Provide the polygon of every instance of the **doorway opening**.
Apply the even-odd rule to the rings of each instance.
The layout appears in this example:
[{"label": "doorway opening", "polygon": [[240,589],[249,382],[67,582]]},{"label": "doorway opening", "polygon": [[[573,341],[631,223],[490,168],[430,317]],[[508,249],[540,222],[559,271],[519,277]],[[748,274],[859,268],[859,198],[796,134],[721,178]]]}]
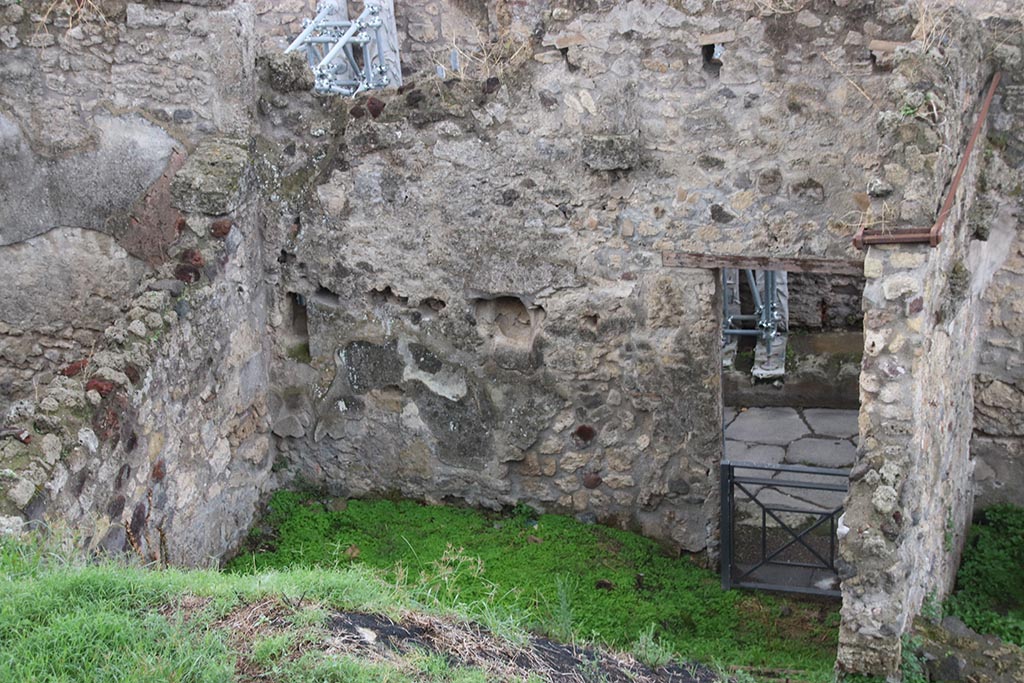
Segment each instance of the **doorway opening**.
[{"label": "doorway opening", "polygon": [[722,304],[723,462],[721,472],[722,514],[722,587],[744,586],[838,597],[839,582],[835,566],[836,537],[843,532],[842,513],[850,470],[857,456],[860,363],[863,347],[861,300],[863,276],[847,274],[720,269]]}]

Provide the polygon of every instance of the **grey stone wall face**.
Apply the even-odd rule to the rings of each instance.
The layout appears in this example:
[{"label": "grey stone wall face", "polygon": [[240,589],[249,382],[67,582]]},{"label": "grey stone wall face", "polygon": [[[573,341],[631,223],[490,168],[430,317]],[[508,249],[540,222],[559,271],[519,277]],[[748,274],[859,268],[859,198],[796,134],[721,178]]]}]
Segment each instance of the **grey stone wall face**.
[{"label": "grey stone wall face", "polygon": [[[981,400],[975,413],[975,353],[979,345],[994,363],[991,348],[1006,340],[1001,324],[1014,325],[1015,314],[985,332],[985,300],[999,300],[1000,284],[987,289],[995,271],[998,284],[1013,271],[1013,256],[999,269],[1018,228],[1005,214],[987,216],[993,225],[989,241],[978,241],[976,229],[989,176],[1005,177],[986,151],[984,133],[963,181],[938,246],[870,246],[864,264],[867,281],[864,292],[865,357],[861,374],[861,443],[858,462],[853,470],[844,521],[849,531],[840,542],[843,600],[838,669],[889,676],[899,669],[901,636],[927,596],[942,598],[951,590],[974,500],[971,426],[984,424],[987,400]],[[932,101],[941,102],[947,116],[904,121],[887,135],[890,153],[885,168],[911,170],[919,153],[927,160],[905,186],[941,197],[979,110],[975,101],[992,69],[979,54],[983,44],[974,20],[959,16],[950,42],[958,47],[939,61],[935,52],[899,55],[890,96],[910,97],[899,90],[901,84],[928,84]],[[993,421],[1002,425],[1013,412],[1000,409]],[[928,140],[959,141],[940,149]],[[985,395],[982,381],[977,396]]]},{"label": "grey stone wall face", "polygon": [[[494,507],[520,502],[633,528],[687,551],[717,552],[717,464],[720,458],[719,296],[714,272],[661,267],[661,250],[858,262],[849,241],[855,228],[843,220],[858,204],[846,188],[866,186],[875,156],[873,104],[827,62],[811,58],[815,40],[829,40],[833,63],[862,58],[866,33],[882,31],[883,18],[837,12],[758,18],[743,10],[713,14],[631,2],[588,11],[513,10],[505,40],[520,40],[525,51],[510,64],[494,63],[448,85],[422,73],[399,93],[373,93],[373,101],[321,103],[291,90],[293,64],[275,56],[267,60],[259,148],[268,193],[267,252],[280,254],[268,267],[277,291],[273,321],[280,356],[272,374],[271,412],[282,475],[344,495],[399,494]],[[820,309],[826,295],[812,283],[800,305],[808,324],[836,326]],[[832,148],[798,142],[835,129],[857,121],[870,136],[846,136]],[[701,41],[721,42],[726,50],[721,70],[705,64]],[[539,46],[511,28],[540,20]],[[867,68],[858,76],[869,90],[886,79]],[[838,305],[844,322],[858,298],[854,293]],[[460,10],[442,5],[438,27]]]},{"label": "grey stone wall face", "polygon": [[146,268],[165,262],[183,217],[170,203],[169,180],[194,142],[211,134],[248,136],[253,105],[253,16],[247,4],[207,3],[168,5],[164,9],[116,0],[100,2],[105,18],[89,14],[70,20],[63,10],[74,3],[0,2],[0,208],[0,262],[11,286],[0,304],[0,391],[8,401],[27,397],[61,367],[87,355],[137,286]]},{"label": "grey stone wall face", "polygon": [[985,175],[986,185],[975,220],[989,241],[999,245],[1006,259],[995,273],[984,295],[980,320],[981,327],[977,369],[974,385],[975,419],[971,450],[975,460],[975,509],[981,509],[1000,502],[1024,505],[1024,237],[1024,209],[1021,198],[1024,185],[1024,133],[1020,124],[1024,109],[1024,78],[1021,71],[1023,43],[1019,38],[999,47],[1003,58],[1006,82],[995,102],[989,135],[990,157]]},{"label": "grey stone wall face", "polygon": [[[266,396],[268,367],[260,246],[253,205],[238,208],[227,227],[210,237],[212,218],[190,215],[188,220],[204,237],[190,231],[180,242],[180,260],[146,279],[85,357],[68,365],[40,391],[40,399],[13,402],[5,418],[32,425],[35,438],[27,445],[9,439],[0,446],[0,476],[7,493],[0,505],[0,515],[20,514],[73,528],[85,548],[138,554],[143,560],[186,565],[212,565],[238,546],[252,521],[273,462],[269,446]],[[179,279],[153,279],[170,273],[187,273],[190,287]]]},{"label": "grey stone wall face", "polygon": [[1011,223],[1015,229],[1007,259],[986,292],[983,309],[984,340],[979,349],[978,373],[975,379],[975,420],[971,451],[976,460],[975,479],[975,506],[980,509],[999,503],[1024,504],[1024,351],[1021,347],[1024,339],[1024,306],[1021,301],[1024,288],[1024,245],[1019,219]]},{"label": "grey stone wall face", "polygon": [[0,303],[0,383],[4,424],[27,426],[34,437],[28,445],[7,438],[0,445],[0,517],[38,519],[72,528],[85,548],[138,555],[148,561],[190,565],[214,563],[238,545],[251,522],[271,469],[266,398],[268,368],[259,204],[245,184],[251,173],[247,144],[204,143],[186,160],[196,142],[227,136],[250,137],[254,65],[252,16],[246,4],[197,3],[157,7],[101,1],[106,18],[88,16],[68,21],[59,8],[44,17],[42,3],[0,3],[0,261],[6,292]]},{"label": "grey stone wall face", "polygon": [[863,323],[862,298],[864,279],[858,276],[848,275],[794,272],[789,274],[788,290],[790,295],[789,324],[791,330],[823,331],[827,330],[861,328]]}]

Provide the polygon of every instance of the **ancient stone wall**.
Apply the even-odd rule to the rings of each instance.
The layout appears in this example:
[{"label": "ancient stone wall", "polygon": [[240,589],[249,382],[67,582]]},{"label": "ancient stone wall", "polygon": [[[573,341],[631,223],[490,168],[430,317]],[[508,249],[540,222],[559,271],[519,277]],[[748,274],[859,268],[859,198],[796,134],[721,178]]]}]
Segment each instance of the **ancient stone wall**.
[{"label": "ancient stone wall", "polygon": [[789,325],[791,330],[817,331],[843,329],[861,329],[863,320],[862,303],[864,278],[856,275],[829,273],[806,273],[794,272],[789,275],[788,289],[789,293]]},{"label": "ancient stone wall", "polygon": [[975,506],[980,509],[999,503],[1024,504],[1024,355],[1021,346],[1024,335],[1024,245],[1019,218],[1013,217],[1010,222],[1017,230],[1008,246],[1009,256],[989,288],[984,301],[983,320],[986,330],[983,344],[979,350],[978,374],[975,380],[975,418],[971,452],[977,461],[975,473]]},{"label": "ancient stone wall", "polygon": [[9,439],[0,446],[0,485],[6,493],[0,501],[0,516],[16,514],[75,529],[85,547],[113,552],[129,551],[148,561],[191,565],[215,563],[240,543],[250,524],[271,470],[266,401],[268,362],[264,340],[264,316],[257,222],[252,205],[236,207],[231,218],[212,219],[190,214],[188,231],[177,243],[181,250],[178,261],[149,276],[88,353],[61,368],[55,378],[39,390],[40,399],[16,401],[6,415],[20,425],[30,424],[34,439],[27,445]]},{"label": "ancient stone wall", "polygon": [[984,186],[979,188],[980,204],[975,214],[976,229],[1006,255],[1006,260],[995,274],[985,294],[980,322],[982,327],[975,384],[975,420],[971,451],[975,460],[975,508],[982,509],[996,503],[1024,504],[1024,205],[1024,125],[1024,75],[1021,70],[1024,52],[1019,34],[1011,29],[1007,35],[1018,37],[996,46],[1004,66],[1004,82],[995,101],[987,143],[988,162],[984,174]]},{"label": "ancient stone wall", "polygon": [[164,262],[179,231],[180,213],[170,204],[169,181],[193,142],[210,134],[247,135],[252,107],[252,15],[245,3],[221,10],[183,5],[150,6],[114,1],[98,3],[104,14],[66,15],[73,3],[2,1],[0,5],[0,245],[0,260],[10,281],[18,283],[0,303],[0,392],[9,398],[25,398],[36,384],[45,383],[57,368],[87,354],[150,266]]},{"label": "ancient stone wall", "polygon": [[28,429],[31,442],[0,441],[0,512],[6,528],[22,517],[74,528],[85,547],[135,553],[148,560],[186,564],[209,564],[235,548],[251,522],[272,464],[266,422],[267,358],[259,203],[250,193],[251,168],[248,147],[254,67],[252,15],[247,5],[97,3],[104,14],[65,14],[75,3],[0,3],[0,260],[6,292],[0,304],[0,383],[4,424]]},{"label": "ancient stone wall", "polygon": [[[502,52],[479,45],[462,80],[440,81],[428,63],[397,93],[376,93],[352,103],[311,99],[301,65],[267,53],[259,147],[268,196],[267,251],[278,256],[266,265],[277,288],[272,318],[280,361],[273,368],[271,409],[283,473],[346,496],[393,493],[495,507],[518,502],[629,526],[689,551],[714,550],[717,532],[717,463],[720,457],[719,296],[713,270],[662,268],[663,250],[817,260],[849,267],[861,259],[850,245],[857,199],[849,187],[866,187],[879,164],[873,129],[876,111],[868,94],[888,77],[873,70],[865,42],[874,37],[906,37],[905,14],[864,7],[763,17],[743,5],[719,10],[612,2],[606,7],[549,10],[533,5],[488,18]],[[434,27],[484,21],[461,3],[440,4]],[[807,286],[807,324],[836,324],[821,308],[821,288]],[[839,122],[866,132],[834,141]],[[704,47],[725,48],[720,65]],[[828,134],[831,145],[810,142]]]},{"label": "ancient stone wall", "polygon": [[911,49],[868,51],[871,39],[910,40],[916,3],[813,0],[782,14],[760,2],[400,3],[407,73],[404,88],[350,99],[314,97],[304,61],[279,54],[309,2],[103,2],[104,21],[60,21],[40,15],[41,3],[0,1],[0,262],[19,289],[0,303],[0,373],[7,419],[32,428],[32,443],[1,442],[0,515],[66,520],[83,528],[85,544],[183,564],[202,564],[236,548],[262,494],[279,485],[313,485],[343,496],[392,494],[494,507],[519,503],[637,529],[678,549],[716,555],[721,420],[719,264],[768,261],[845,274],[796,276],[795,319],[808,328],[854,324],[859,278],[847,275],[864,261],[866,355],[862,379],[862,448],[847,515],[841,666],[851,671],[890,673],[899,658],[899,635],[927,592],[948,588],[970,504],[973,347],[984,286],[996,272],[987,310],[1008,319],[985,337],[976,442],[1014,449],[1016,424],[999,405],[1016,406],[1015,300],[997,298],[1019,276],[1015,254],[1000,271],[1000,239],[973,241],[980,160],[972,163],[940,247],[872,247],[866,258],[849,244],[858,226],[928,226],[962,148],[991,54],[1009,66],[1013,52],[986,50],[978,27],[954,12],[921,32]]},{"label": "ancient stone wall", "polygon": [[[309,6],[298,2],[273,5],[239,3],[142,5],[109,3],[106,22],[47,25],[30,11],[4,10],[13,34],[6,98],[12,153],[24,175],[52,183],[53,164],[69,164],[70,194],[83,202],[59,202],[34,213],[23,203],[8,204],[13,245],[66,223],[110,238],[131,257],[112,252],[138,279],[161,262],[189,278],[181,232],[204,223],[194,215],[228,213],[198,187],[182,195],[179,166],[203,162],[193,147],[206,136],[245,137],[254,108],[261,130],[252,147],[252,192],[265,198],[245,221],[249,235],[261,224],[275,352],[270,402],[284,475],[352,495],[392,492],[496,506],[520,501],[638,528],[681,549],[715,551],[720,415],[717,278],[712,270],[662,268],[663,251],[835,261],[847,269],[861,258],[849,246],[857,200],[846,188],[866,186],[879,162],[871,134],[817,144],[843,125],[870,128],[876,115],[870,93],[887,75],[874,72],[864,43],[872,37],[903,38],[909,29],[901,6],[808,7],[799,13],[766,15],[742,2],[726,8],[611,3],[570,9],[528,4],[425,3],[399,17],[410,45],[406,88],[353,102],[311,97],[306,68],[279,55],[280,43]],[[72,321],[58,329],[83,337],[61,355],[13,353],[12,393],[79,358],[118,312],[113,304],[85,315],[93,335],[85,338]],[[40,116],[77,106],[84,126],[51,141]],[[45,337],[13,312],[20,348]],[[74,185],[85,163],[105,170],[92,185]],[[198,347],[224,348],[223,334],[208,330]],[[439,57],[450,57],[443,81],[435,68]],[[67,317],[87,309],[71,296]],[[820,300],[805,307],[823,324]],[[264,81],[256,93],[254,63]],[[68,87],[44,90],[46,79]]]},{"label": "ancient stone wall", "polygon": [[[838,665],[841,670],[887,675],[899,669],[900,638],[928,594],[939,599],[951,589],[972,507],[970,438],[974,415],[972,382],[982,294],[1007,251],[1000,240],[979,241],[975,230],[978,188],[985,186],[984,136],[964,176],[938,246],[916,245],[870,246],[865,261],[865,355],[861,377],[861,445],[843,520],[847,528],[841,542],[843,606]],[[987,78],[998,65],[987,60],[978,24],[968,16],[950,12],[942,25],[930,27],[946,36],[943,49],[923,41],[913,49],[899,53],[888,96],[900,110],[899,118],[880,119],[890,155],[884,167],[898,213],[892,213],[893,225],[929,226],[978,114]]]}]

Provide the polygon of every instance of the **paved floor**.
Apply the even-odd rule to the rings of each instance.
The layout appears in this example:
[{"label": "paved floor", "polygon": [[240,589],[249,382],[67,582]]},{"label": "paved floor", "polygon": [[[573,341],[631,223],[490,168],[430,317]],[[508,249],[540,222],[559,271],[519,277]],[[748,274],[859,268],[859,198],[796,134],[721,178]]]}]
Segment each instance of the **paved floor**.
[{"label": "paved floor", "polygon": [[[834,469],[849,469],[855,461],[858,429],[858,411],[814,408],[765,407],[736,410],[732,408],[725,408],[725,456],[728,461],[761,464],[801,465]],[[825,510],[842,504],[845,493],[814,490],[787,486],[786,482],[807,481],[828,484],[846,483],[839,477],[786,473],[773,473],[770,478],[779,485],[747,487],[762,503],[793,509]],[[764,477],[764,473],[753,470],[738,470],[736,475]],[[792,518],[798,515],[783,515]]]},{"label": "paved floor", "polygon": [[776,407],[737,409],[727,407],[724,414],[725,456],[729,460],[771,464],[794,464],[833,468],[851,467],[856,457],[856,440],[858,432],[858,411],[829,409]]}]

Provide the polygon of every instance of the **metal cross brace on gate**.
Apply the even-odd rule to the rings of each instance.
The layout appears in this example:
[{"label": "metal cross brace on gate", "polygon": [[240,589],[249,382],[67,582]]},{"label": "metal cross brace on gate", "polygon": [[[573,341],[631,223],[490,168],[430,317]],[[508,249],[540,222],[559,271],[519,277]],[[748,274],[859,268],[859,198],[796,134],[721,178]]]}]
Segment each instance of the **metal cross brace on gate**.
[{"label": "metal cross brace on gate", "polygon": [[367,90],[401,86],[402,81],[397,32],[394,15],[393,0],[366,0],[362,11],[356,19],[349,19],[348,0],[322,0],[318,5],[316,18],[303,21],[304,29],[284,52],[304,50],[315,78],[314,91],[323,94],[357,95]]},{"label": "metal cross brace on gate", "polygon": [[[837,596],[836,590],[764,582],[756,579],[755,572],[768,565],[836,572],[836,535],[837,521],[844,505],[800,508],[768,503],[757,498],[762,491],[790,489],[844,493],[848,490],[848,470],[791,465],[777,465],[723,461],[720,466],[722,555],[721,577],[723,589],[728,590],[734,586]],[[746,503],[754,503],[760,515],[760,559],[744,570],[736,562],[735,533],[737,492],[744,494]],[[810,542],[811,536],[827,525],[827,554]],[[775,524],[784,537],[771,551],[768,546],[768,532],[769,520]],[[783,558],[791,547],[810,555],[815,561],[809,562]],[[799,527],[786,521],[785,514],[814,517],[812,523],[803,522]],[[736,475],[736,469],[753,471],[762,475]],[[794,479],[780,479],[773,476],[782,472]],[[734,577],[734,570],[743,572]]]}]

